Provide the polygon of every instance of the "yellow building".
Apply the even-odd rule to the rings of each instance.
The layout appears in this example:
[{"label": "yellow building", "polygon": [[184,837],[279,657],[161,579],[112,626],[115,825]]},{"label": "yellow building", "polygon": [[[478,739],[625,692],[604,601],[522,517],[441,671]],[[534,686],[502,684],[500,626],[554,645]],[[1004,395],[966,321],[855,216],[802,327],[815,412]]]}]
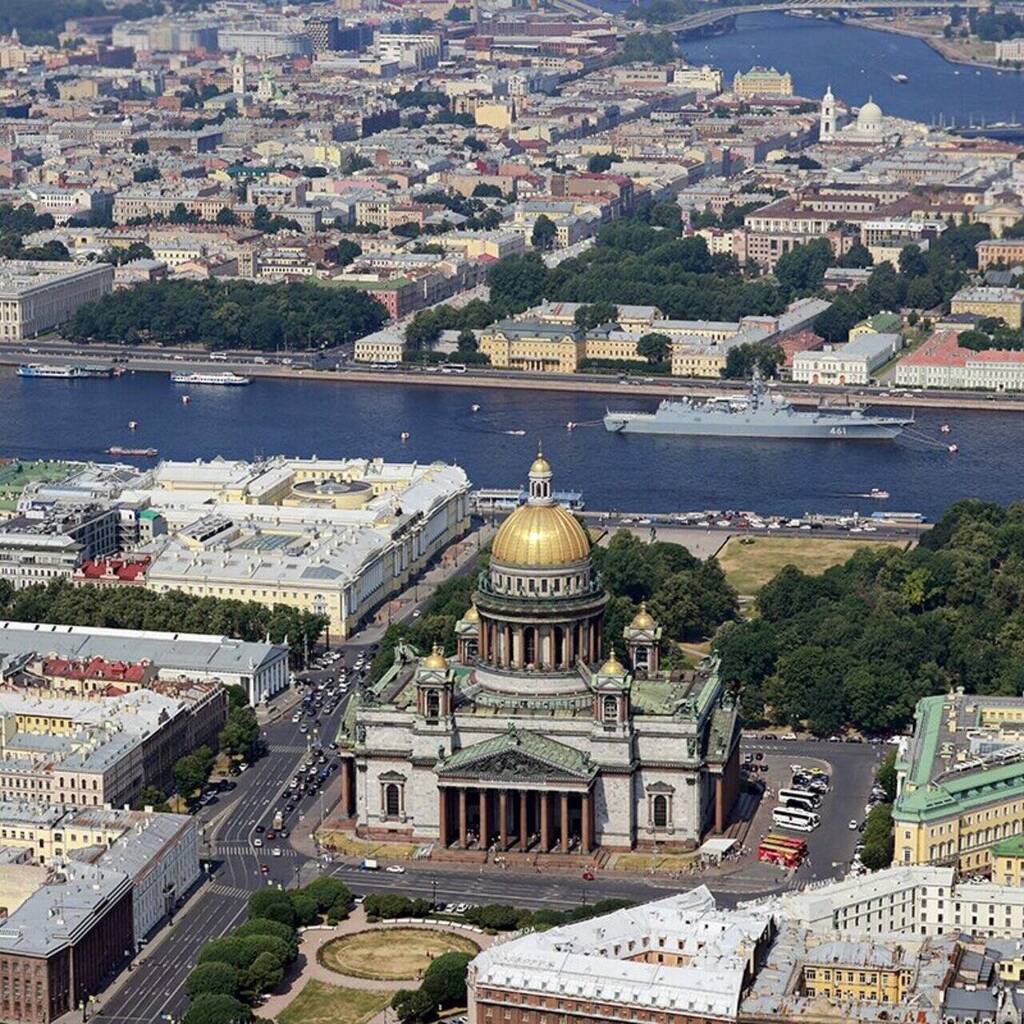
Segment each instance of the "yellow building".
[{"label": "yellow building", "polygon": [[582,329],[574,325],[550,323],[535,319],[519,321],[501,321],[484,331],[480,339],[479,350],[489,357],[492,366],[539,372],[569,374],[576,372],[580,360],[585,357],[586,343]]},{"label": "yellow building", "polygon": [[735,95],[742,97],[763,96],[784,97],[793,96],[793,84],[791,75],[787,72],[781,73],[774,68],[754,67],[745,73],[735,72],[732,90]]},{"label": "yellow building", "polygon": [[975,313],[983,317],[1001,317],[1011,328],[1019,329],[1024,319],[1024,289],[980,286],[962,289],[954,295],[951,301],[951,310],[952,314],[965,313]]},{"label": "yellow building", "polygon": [[511,127],[515,120],[515,109],[511,103],[483,103],[477,105],[474,112],[474,118],[477,126],[494,128],[500,130],[506,130]]},{"label": "yellow building", "polygon": [[846,942],[834,942],[811,949],[801,969],[800,986],[803,995],[822,998],[834,1004],[852,1001],[885,1004],[899,1004],[914,988],[916,969],[914,954],[900,947],[891,949],[879,944]]},{"label": "yellow building", "polygon": [[994,883],[1001,885],[1015,886],[1019,887],[1024,886],[1024,836],[1018,836],[997,842],[991,849],[992,867],[991,877]]},{"label": "yellow building", "polygon": [[671,352],[671,372],[672,376],[709,378],[719,379],[726,364],[726,354],[724,350],[714,345],[703,346],[677,342],[673,342]]},{"label": "yellow building", "polygon": [[1013,756],[1024,721],[1024,698],[957,694],[923,698],[916,707],[914,736],[901,744],[896,764],[898,790],[893,810],[894,830],[894,864],[949,864],[964,872],[1007,869],[994,867],[993,850],[1001,843],[1024,834],[1024,759]]}]

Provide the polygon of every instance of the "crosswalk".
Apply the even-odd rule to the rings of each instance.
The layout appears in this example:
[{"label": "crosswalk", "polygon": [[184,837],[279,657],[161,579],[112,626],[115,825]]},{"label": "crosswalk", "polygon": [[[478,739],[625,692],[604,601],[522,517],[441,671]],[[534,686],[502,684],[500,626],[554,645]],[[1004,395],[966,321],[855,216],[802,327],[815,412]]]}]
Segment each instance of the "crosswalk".
[{"label": "crosswalk", "polygon": [[213,883],[208,886],[208,891],[214,894],[234,898],[248,899],[251,894],[250,890],[241,889],[218,883]]},{"label": "crosswalk", "polygon": [[256,848],[245,842],[237,842],[227,841],[214,843],[214,848],[219,853],[231,855],[270,857],[276,857],[270,852],[273,848],[281,851],[277,856],[284,858],[295,858],[299,854],[289,846],[283,846]]}]

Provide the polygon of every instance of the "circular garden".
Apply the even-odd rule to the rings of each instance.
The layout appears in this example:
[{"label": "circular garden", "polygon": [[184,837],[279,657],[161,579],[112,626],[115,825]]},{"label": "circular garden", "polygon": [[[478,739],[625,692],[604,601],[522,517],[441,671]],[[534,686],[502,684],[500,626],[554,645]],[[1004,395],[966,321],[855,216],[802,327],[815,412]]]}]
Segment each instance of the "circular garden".
[{"label": "circular garden", "polygon": [[480,946],[470,938],[448,931],[411,927],[389,927],[360,931],[331,940],[320,948],[317,955],[321,965],[334,972],[352,977],[384,981],[401,981],[417,979],[435,959],[446,953],[459,952],[475,955],[480,951]]}]

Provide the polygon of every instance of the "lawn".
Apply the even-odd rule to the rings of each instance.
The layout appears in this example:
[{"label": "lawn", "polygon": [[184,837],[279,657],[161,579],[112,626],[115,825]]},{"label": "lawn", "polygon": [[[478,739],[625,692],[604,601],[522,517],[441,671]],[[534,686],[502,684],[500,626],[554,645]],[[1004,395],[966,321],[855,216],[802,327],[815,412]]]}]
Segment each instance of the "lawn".
[{"label": "lawn", "polygon": [[388,1005],[392,996],[391,992],[371,990],[359,990],[330,985],[316,980],[309,980],[296,997],[278,1017],[278,1024],[364,1024]]},{"label": "lawn", "polygon": [[455,951],[476,954],[480,947],[469,938],[449,932],[423,928],[385,928],[363,931],[335,939],[321,947],[318,953],[319,962],[327,968],[348,976],[381,980],[409,980],[418,978],[436,956]]},{"label": "lawn", "polygon": [[61,480],[67,477],[76,467],[70,463],[53,460],[20,461],[16,460],[0,465],[0,510],[9,511],[16,509],[17,502],[25,485],[31,482]]},{"label": "lawn", "polygon": [[[856,552],[865,547],[892,546],[891,542],[843,538],[747,536],[743,538],[732,537],[718,554],[718,560],[731,583],[741,596],[753,596],[785,566],[791,564],[808,574],[815,575],[844,562]],[[741,543],[745,539],[753,543]]]},{"label": "lawn", "polygon": [[319,841],[324,848],[349,856],[355,856],[363,858],[377,858],[389,860],[410,860],[419,848],[419,844],[398,842],[381,842],[359,838],[341,830],[321,829],[317,834]]}]

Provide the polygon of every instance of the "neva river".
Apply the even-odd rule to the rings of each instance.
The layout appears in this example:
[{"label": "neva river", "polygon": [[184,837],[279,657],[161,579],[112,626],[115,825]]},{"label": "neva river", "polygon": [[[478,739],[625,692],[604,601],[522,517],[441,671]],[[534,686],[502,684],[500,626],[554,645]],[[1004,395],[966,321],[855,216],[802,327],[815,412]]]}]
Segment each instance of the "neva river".
[{"label": "neva river", "polygon": [[[736,508],[797,515],[806,511],[873,511],[880,508],[919,511],[935,518],[952,501],[972,495],[1003,502],[1022,498],[1024,415],[928,409],[917,413],[917,429],[932,442],[859,443],[832,441],[791,442],[611,435],[599,423],[606,408],[654,409],[655,398],[424,385],[360,384],[258,379],[248,388],[185,388],[171,384],[166,374],[135,374],[112,380],[60,381],[19,379],[6,367],[0,371],[0,456],[110,461],[103,451],[111,445],[159,448],[161,457],[179,459],[217,456],[251,459],[262,455],[379,456],[393,460],[456,461],[466,469],[474,485],[511,487],[522,484],[539,440],[553,463],[558,488],[582,490],[589,509],[667,512],[711,508]],[[853,496],[876,487],[891,491],[892,500],[884,504]],[[938,447],[938,439],[958,442],[960,453],[955,456]],[[952,433],[940,436],[939,425],[949,422]],[[582,424],[571,433],[564,428],[569,420]],[[179,401],[188,389],[190,405]]]},{"label": "neva river", "polygon": [[[738,17],[736,32],[718,37],[681,41],[681,46],[691,62],[721,67],[729,84],[736,70],[746,71],[753,65],[772,66],[792,74],[796,93],[813,98],[821,97],[829,83],[838,99],[858,107],[872,95],[886,114],[929,123],[946,122],[1014,121],[1024,118],[1024,74],[950,64],[919,39],[822,20],[791,17],[778,12]],[[891,73],[907,74],[909,82],[903,86],[892,82]]]}]

